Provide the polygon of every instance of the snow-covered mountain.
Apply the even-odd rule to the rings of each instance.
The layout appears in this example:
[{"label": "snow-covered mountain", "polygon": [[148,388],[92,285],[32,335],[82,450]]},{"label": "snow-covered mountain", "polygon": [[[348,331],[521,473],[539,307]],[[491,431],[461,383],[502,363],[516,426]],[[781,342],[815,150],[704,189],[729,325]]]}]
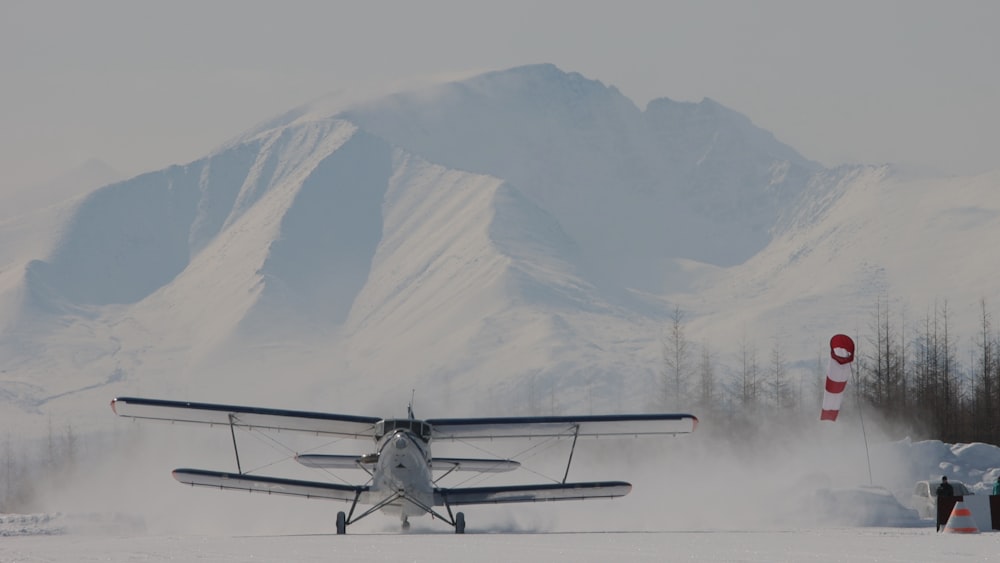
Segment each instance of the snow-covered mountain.
[{"label": "snow-covered mountain", "polygon": [[999,239],[997,173],[976,178],[907,179],[886,166],[823,169],[735,112],[709,100],[691,104],[659,98],[642,111],[616,89],[550,65],[533,65],[330,109],[322,103],[298,108],[253,130],[197,161],[111,184],[62,205],[43,241],[26,214],[0,220],[0,396],[8,413],[87,415],[111,422],[103,401],[122,393],[346,411],[398,412],[414,388],[425,411],[440,415],[652,408],[660,355],[660,336],[674,305],[690,312],[692,340],[710,342],[719,352],[737,348],[742,331],[790,341],[789,358],[812,358],[830,333],[863,326],[875,295],[885,290],[918,308],[938,294],[969,307],[1000,296],[1000,286],[990,283],[990,241]]},{"label": "snow-covered mountain", "polygon": [[890,309],[894,326],[909,331],[945,303],[962,357],[977,349],[968,339],[983,328],[981,300],[985,300],[989,316],[996,315],[1000,294],[992,248],[1000,232],[1000,170],[975,177],[935,178],[910,178],[887,165],[846,168],[821,172],[812,179],[824,190],[808,197],[774,228],[774,237],[768,247],[744,263],[717,273],[695,297],[700,315],[696,324],[714,339],[737,341],[742,331],[753,333],[764,327],[762,333],[769,338],[779,338],[791,350],[805,350],[814,342],[814,360],[824,350],[814,335],[846,331],[870,336],[877,299]]}]

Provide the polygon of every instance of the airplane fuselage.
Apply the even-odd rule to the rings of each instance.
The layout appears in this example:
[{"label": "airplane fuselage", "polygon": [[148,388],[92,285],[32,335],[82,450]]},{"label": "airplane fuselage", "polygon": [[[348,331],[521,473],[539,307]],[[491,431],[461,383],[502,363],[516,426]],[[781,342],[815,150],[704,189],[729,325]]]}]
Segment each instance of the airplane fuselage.
[{"label": "airplane fuselage", "polygon": [[419,516],[428,513],[426,507],[434,506],[434,485],[431,471],[432,463],[429,425],[421,421],[411,419],[391,420],[379,422],[380,427],[377,437],[378,460],[373,473],[373,479],[369,494],[373,505],[389,501],[383,508],[383,512],[398,515],[405,523],[409,516]]}]

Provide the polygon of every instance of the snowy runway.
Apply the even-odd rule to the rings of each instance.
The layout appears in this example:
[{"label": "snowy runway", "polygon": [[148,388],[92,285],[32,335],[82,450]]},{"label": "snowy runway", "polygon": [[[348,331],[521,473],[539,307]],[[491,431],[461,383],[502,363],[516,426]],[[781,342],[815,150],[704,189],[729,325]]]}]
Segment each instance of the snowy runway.
[{"label": "snowy runway", "polygon": [[914,528],[868,528],[765,531],[665,531],[661,532],[469,534],[462,536],[449,533],[249,536],[165,536],[109,537],[92,535],[32,536],[0,538],[0,562],[104,561],[123,562],[197,561],[204,562],[287,561],[356,561],[361,562],[406,561],[444,563],[455,561],[725,561],[752,562],[919,562],[994,561],[1000,553],[1000,532],[971,535],[938,534],[932,527]]}]

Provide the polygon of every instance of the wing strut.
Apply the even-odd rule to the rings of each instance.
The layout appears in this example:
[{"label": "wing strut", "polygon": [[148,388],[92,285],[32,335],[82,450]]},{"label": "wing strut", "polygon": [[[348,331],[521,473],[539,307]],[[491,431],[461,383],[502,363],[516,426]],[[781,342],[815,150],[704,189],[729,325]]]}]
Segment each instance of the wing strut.
[{"label": "wing strut", "polygon": [[238,473],[242,475],[242,471],[238,451],[237,444],[235,436],[234,425],[234,416],[231,412],[228,416],[231,433],[234,449],[238,472]]},{"label": "wing strut", "polygon": [[573,454],[575,450],[575,446],[579,435],[580,425],[576,423],[575,428],[574,435],[566,469],[562,483],[565,484],[567,480],[570,467],[572,460]]},{"label": "wing strut", "polygon": [[[349,512],[346,518],[346,523],[350,523],[356,521],[352,518],[360,498],[361,492],[357,490]],[[374,511],[372,510],[358,517],[358,519],[362,518],[367,515]]]},{"label": "wing strut", "polygon": [[434,484],[436,484],[443,479],[448,475],[458,469],[460,465],[456,463],[442,475],[436,479],[434,480]]}]

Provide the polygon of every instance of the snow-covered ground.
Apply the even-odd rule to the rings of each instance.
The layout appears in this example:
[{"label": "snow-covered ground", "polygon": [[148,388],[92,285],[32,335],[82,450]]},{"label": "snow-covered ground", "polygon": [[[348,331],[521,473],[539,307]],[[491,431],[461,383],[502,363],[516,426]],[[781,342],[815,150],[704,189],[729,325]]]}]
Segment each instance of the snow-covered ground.
[{"label": "snow-covered ground", "polygon": [[[1000,447],[984,444],[947,444],[937,441],[895,441],[871,446],[873,486],[863,483],[845,487],[845,480],[866,479],[865,455],[854,442],[831,441],[826,445],[783,444],[790,451],[798,451],[802,459],[747,455],[744,464],[729,458],[732,454],[687,438],[670,444],[668,456],[660,460],[654,450],[639,449],[650,463],[638,465],[625,453],[626,467],[600,469],[631,480],[636,487],[631,495],[619,500],[469,508],[468,534],[459,537],[443,524],[422,517],[409,533],[398,533],[396,520],[376,515],[351,527],[345,537],[329,533],[337,503],[209,491],[178,486],[166,476],[140,465],[122,475],[154,476],[153,484],[133,484],[118,475],[105,475],[116,493],[106,493],[97,481],[82,487],[105,501],[92,508],[106,511],[0,516],[0,552],[0,561],[315,561],[336,558],[349,561],[611,561],[732,561],[763,562],[842,561],[990,561],[1000,552],[1000,534],[981,526],[983,533],[973,535],[936,533],[933,521],[919,518],[906,505],[915,480],[940,478],[942,474],[967,483],[978,496],[986,496],[1000,472]],[[582,454],[579,471],[587,471],[594,461]],[[850,469],[837,466],[833,459],[843,459]],[[131,505],[134,514],[116,512]],[[85,497],[79,492],[59,498]],[[836,428],[851,434],[849,425]]]},{"label": "snow-covered ground", "polygon": [[[973,178],[908,180],[888,167],[856,166],[823,172],[744,118],[708,100],[696,105],[660,100],[643,112],[611,87],[541,64],[445,86],[433,96],[399,95],[346,113],[272,124],[195,162],[139,176],[88,194],[58,192],[20,202],[5,198],[0,221],[0,423],[11,463],[37,441],[74,445],[75,466],[65,468],[26,458],[37,491],[25,513],[0,517],[0,561],[314,560],[544,560],[939,561],[993,558],[1000,534],[955,537],[938,534],[905,505],[916,481],[948,477],[968,483],[980,498],[1000,474],[1000,452],[994,445],[872,440],[870,455],[847,414],[836,423],[747,423],[738,437],[713,435],[710,415],[695,434],[666,444],[589,444],[575,456],[572,479],[625,479],[634,491],[621,500],[468,509],[469,533],[461,538],[428,518],[399,535],[398,522],[377,515],[351,526],[347,538],[330,535],[338,504],[180,488],[169,476],[174,467],[233,468],[230,435],[170,427],[126,429],[105,406],[115,394],[390,416],[415,396],[426,416],[447,416],[660,410],[656,377],[663,357],[659,339],[674,303],[691,315],[690,342],[720,343],[713,353],[724,359],[751,326],[756,343],[781,342],[796,366],[832,334],[865,323],[874,297],[887,291],[918,311],[936,295],[957,300],[956,333],[981,298],[996,304],[995,270],[988,259],[1000,228],[996,172]],[[294,470],[262,458],[253,464],[273,475],[295,477]],[[548,470],[562,476],[564,457]]]},{"label": "snow-covered ground", "polygon": [[1000,551],[1000,534],[957,535],[938,534],[932,528],[792,529],[773,531],[682,530],[633,533],[544,533],[456,535],[452,534],[252,536],[170,536],[116,537],[78,536],[4,538],[0,543],[0,560],[23,563],[61,561],[159,562],[166,561],[232,562],[261,561],[350,561],[359,562],[404,561],[446,563],[460,561],[678,561],[790,563],[835,561],[846,562],[925,562],[994,561]]}]

